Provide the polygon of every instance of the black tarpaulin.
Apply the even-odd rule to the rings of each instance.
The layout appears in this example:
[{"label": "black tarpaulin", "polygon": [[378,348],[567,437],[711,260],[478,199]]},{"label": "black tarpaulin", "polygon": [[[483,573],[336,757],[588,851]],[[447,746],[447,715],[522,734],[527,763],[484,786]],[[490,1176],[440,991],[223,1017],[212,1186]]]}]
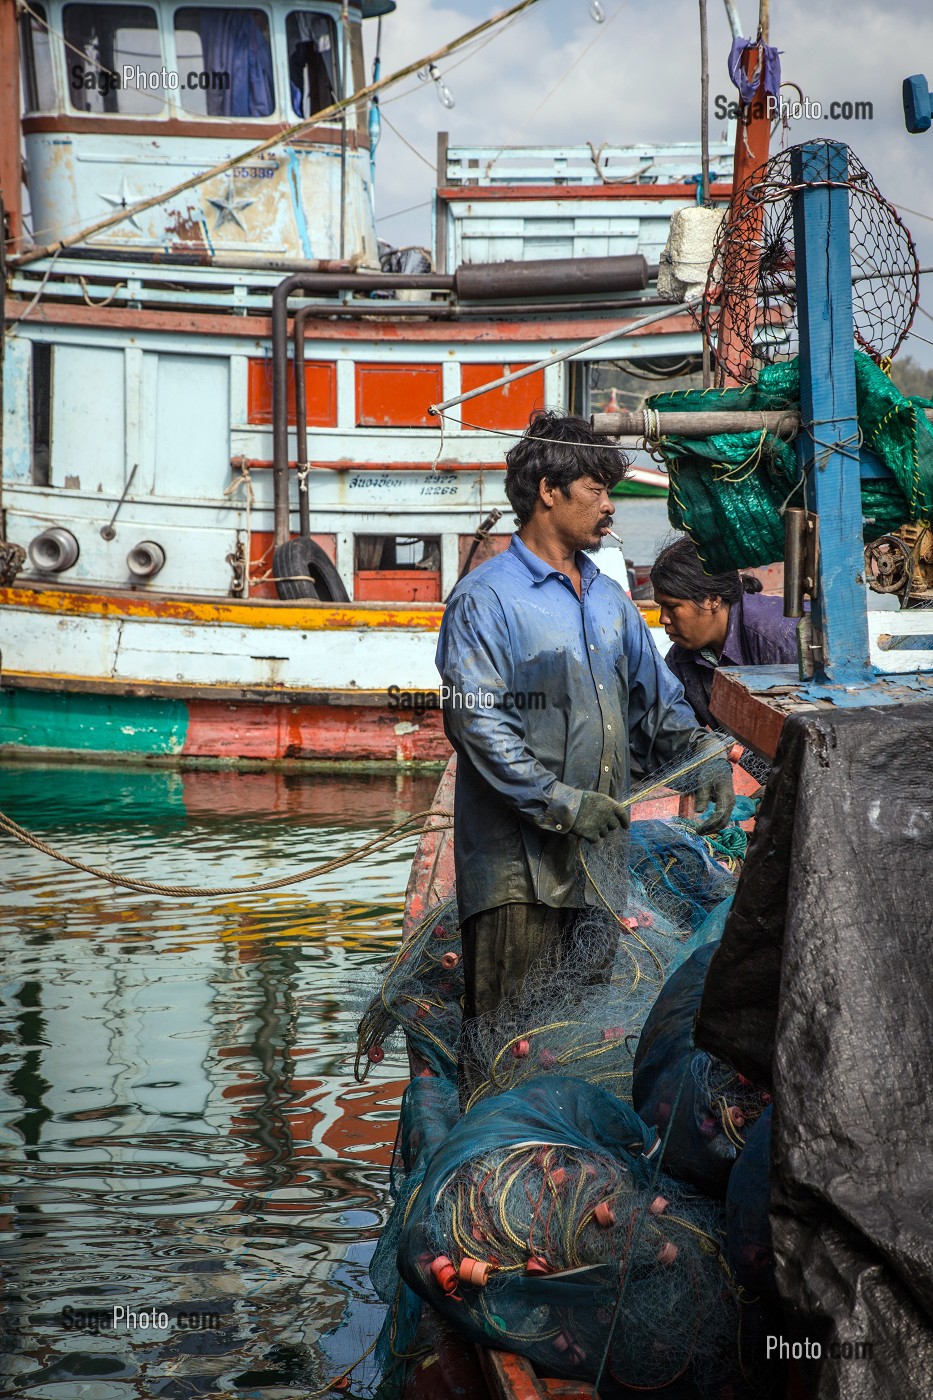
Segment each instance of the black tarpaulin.
[{"label": "black tarpaulin", "polygon": [[722,942],[708,972],[696,1030],[696,1043],[746,1074],[773,1083],[775,1105],[771,1211],[779,1287],[787,1319],[788,1339],[821,1344],[822,1360],[804,1367],[807,1394],[823,1400],[927,1400],[933,1397],[933,731],[933,705],[924,702],[897,708],[834,710],[788,719]]}]

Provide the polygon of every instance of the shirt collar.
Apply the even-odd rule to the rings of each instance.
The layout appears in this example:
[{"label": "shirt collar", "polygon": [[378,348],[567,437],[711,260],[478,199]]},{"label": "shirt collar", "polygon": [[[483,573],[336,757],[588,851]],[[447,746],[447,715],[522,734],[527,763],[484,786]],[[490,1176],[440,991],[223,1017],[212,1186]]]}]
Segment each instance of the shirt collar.
[{"label": "shirt collar", "polygon": [[[551,577],[561,579],[567,576],[530,551],[516,533],[512,535],[509,549],[530,574],[536,584],[542,583]],[[578,551],[576,557],[581,576],[581,594],[585,594],[590,585],[599,572],[598,567],[586,554]]]},{"label": "shirt collar", "polygon": [[730,606],[730,613],[726,636],[720,656],[720,664],[724,661],[736,665],[741,665],[744,659],[741,641],[742,609],[742,599]]}]

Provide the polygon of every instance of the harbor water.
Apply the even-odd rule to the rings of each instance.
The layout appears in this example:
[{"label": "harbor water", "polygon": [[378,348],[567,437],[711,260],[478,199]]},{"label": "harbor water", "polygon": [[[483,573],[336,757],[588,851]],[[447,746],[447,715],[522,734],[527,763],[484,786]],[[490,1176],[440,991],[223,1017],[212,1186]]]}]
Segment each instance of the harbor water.
[{"label": "harbor water", "polygon": [[[386,1211],[388,1169],[407,1060],[397,1044],[361,1087],[352,1077],[356,1022],[383,960],[397,946],[413,838],[388,852],[284,892],[216,899],[166,899],[120,891],[3,838],[2,934],[3,1001],[0,1061],[0,1220],[6,1304],[0,1392],[42,1400],[206,1395],[306,1397],[367,1349],[383,1317],[368,1282],[367,1263]],[[198,886],[260,881],[300,870],[354,849],[402,817],[430,806],[438,775],[309,776],[10,766],[0,767],[0,809],[74,858],[139,878]]]}]

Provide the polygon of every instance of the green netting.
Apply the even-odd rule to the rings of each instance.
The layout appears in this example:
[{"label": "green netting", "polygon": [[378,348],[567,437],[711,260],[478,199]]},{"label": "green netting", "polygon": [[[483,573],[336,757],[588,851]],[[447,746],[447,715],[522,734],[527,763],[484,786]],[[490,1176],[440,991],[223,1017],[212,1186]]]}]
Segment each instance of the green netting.
[{"label": "green netting", "polygon": [[[768,433],[719,434],[707,438],[667,437],[659,444],[672,480],[668,505],[670,523],[693,538],[708,573],[781,561],[784,553],[784,530],[780,510],[798,479],[795,445]],[[932,405],[925,399],[905,397],[870,357],[859,351],[855,356],[857,415],[863,443],[890,469],[893,478],[862,481],[862,504],[866,542],[909,521],[933,518],[933,430],[921,410]],[[797,410],[799,406],[799,361],[764,366],[755,384],[735,389],[661,393],[648,399],[649,407],[664,412]],[[790,503],[803,505],[801,492]],[[813,436],[821,442],[819,427]]]}]

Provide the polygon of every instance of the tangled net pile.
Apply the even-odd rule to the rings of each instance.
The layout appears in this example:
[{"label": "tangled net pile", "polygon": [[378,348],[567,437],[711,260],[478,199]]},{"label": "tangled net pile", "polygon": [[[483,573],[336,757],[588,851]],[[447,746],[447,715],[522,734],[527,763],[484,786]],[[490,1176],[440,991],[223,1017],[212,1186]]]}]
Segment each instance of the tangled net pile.
[{"label": "tangled net pile", "polygon": [[[715,951],[737,881],[684,820],[634,822],[627,837],[587,846],[581,857],[598,901],[581,916],[560,967],[538,965],[516,996],[478,1024],[466,1052],[477,1088],[461,1116],[456,1084],[463,986],[462,954],[455,898],[432,908],[395,957],[359,1025],[357,1076],[382,1059],[390,1035],[404,1030],[413,1076],[403,1099],[391,1177],[394,1206],[369,1270],[388,1312],[377,1354],[384,1376],[380,1397],[399,1395],[406,1362],[436,1350],[439,1318],[471,1340],[520,1352],[548,1374],[594,1380],[606,1398],[635,1387],[708,1400],[734,1400],[768,1393],[754,1369],[760,1313],[734,1281],[726,1257],[724,1184],[699,1190],[667,1162],[663,1123],[633,1110],[633,1062],[646,1019],[678,976]],[[706,1057],[685,1081],[684,1103],[746,1105],[750,1120],[761,1107],[722,1063]],[[731,1165],[737,1157],[737,1119],[730,1113],[716,1131]],[[597,954],[609,945],[615,951],[608,982],[587,983]],[[669,1052],[682,1070],[680,1041]],[[687,1132],[687,1154],[696,1148],[696,1133]],[[700,1155],[711,1147],[701,1134]]]},{"label": "tangled net pile", "polygon": [[[792,181],[790,148],[777,154],[752,175],[719,230],[700,313],[702,329],[711,348],[717,355],[720,375],[742,384],[753,382],[761,365],[790,359],[799,353],[793,218],[793,191],[808,187]],[[892,205],[882,196],[869,172],[850,150],[847,180],[838,182],[848,187],[855,345],[880,363],[894,356],[911,326],[919,298],[919,265],[912,238]],[[727,308],[732,333],[724,339],[720,331]]]},{"label": "tangled net pile", "polygon": [[[632,824],[628,841],[603,842],[586,856],[591,877],[605,902],[588,910],[575,927],[573,955],[561,968],[561,994],[555,994],[554,969],[541,965],[523,987],[521,995],[479,1023],[466,1051],[473,1064],[478,1100],[542,1073],[572,1073],[628,1096],[634,1045],[646,1015],[666,976],[699,946],[718,935],[735,882],[684,822],[643,821]],[[388,1039],[398,1030],[404,1031],[413,1073],[429,1073],[453,1080],[456,1074],[463,988],[462,951],[455,898],[433,908],[394,958],[360,1022],[355,1074],[363,1080],[370,1064],[381,1062]],[[582,970],[592,964],[594,950],[610,942],[618,946],[610,984],[586,987]]]},{"label": "tangled net pile", "polygon": [[602,1374],[599,1393],[609,1397],[620,1387],[662,1389],[683,1378],[701,1394],[723,1396],[755,1393],[739,1339],[744,1333],[751,1352],[753,1318],[731,1282],[723,1261],[724,1211],[659,1173],[651,1162],[660,1147],[656,1134],[620,1099],[580,1080],[551,1077],[488,1100],[459,1120],[432,1158],[418,1189],[411,1194],[399,1240],[399,1261],[406,1283],[464,1336],[489,1346],[518,1350],[548,1373],[583,1379]]}]

